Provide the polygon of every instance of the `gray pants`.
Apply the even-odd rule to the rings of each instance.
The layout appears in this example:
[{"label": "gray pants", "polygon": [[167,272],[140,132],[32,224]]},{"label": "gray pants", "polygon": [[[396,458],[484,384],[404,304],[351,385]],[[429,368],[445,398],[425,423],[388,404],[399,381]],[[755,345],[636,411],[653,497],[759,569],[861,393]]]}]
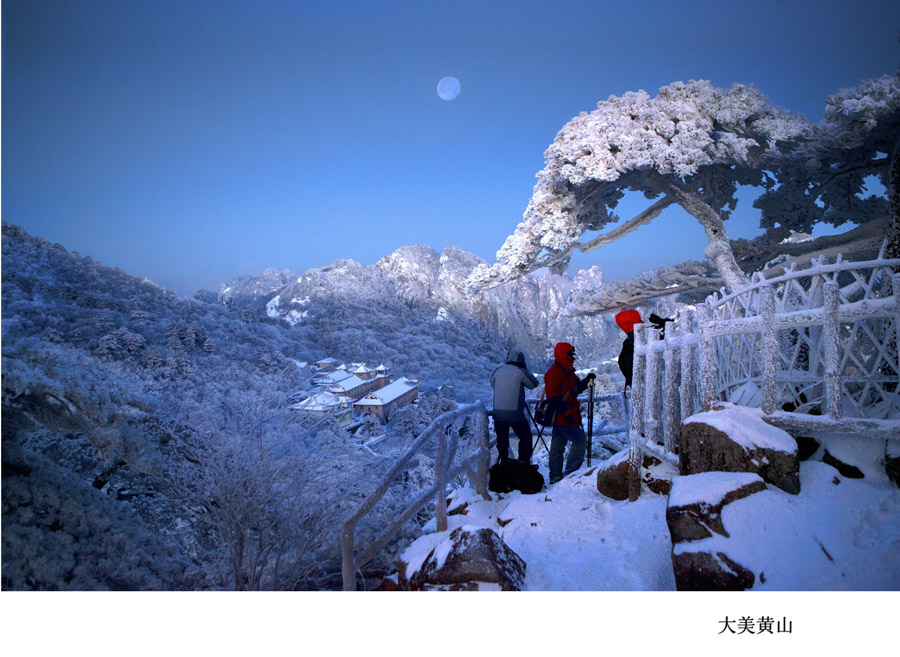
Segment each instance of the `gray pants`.
[{"label": "gray pants", "polygon": [[[554,483],[563,477],[580,468],[584,459],[587,441],[583,429],[579,426],[554,426],[553,428],[549,455],[550,483]],[[565,472],[563,472],[563,460],[566,442],[572,442],[566,464]]]}]

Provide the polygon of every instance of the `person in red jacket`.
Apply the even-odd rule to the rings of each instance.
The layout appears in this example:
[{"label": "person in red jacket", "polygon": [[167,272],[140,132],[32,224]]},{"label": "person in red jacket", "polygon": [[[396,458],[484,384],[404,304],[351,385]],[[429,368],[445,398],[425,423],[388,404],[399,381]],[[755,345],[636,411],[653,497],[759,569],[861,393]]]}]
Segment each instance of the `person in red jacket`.
[{"label": "person in red jacket", "polygon": [[[576,357],[574,345],[564,342],[556,343],[554,351],[554,362],[545,374],[545,390],[547,398],[556,413],[553,426],[549,458],[550,484],[554,484],[562,478],[581,467],[584,457],[587,440],[582,426],[580,408],[577,397],[596,376],[592,373],[582,380],[575,373],[574,363]],[[566,444],[571,442],[565,472],[563,472],[563,460]]]},{"label": "person in red jacket", "polygon": [[628,309],[618,313],[614,318],[617,324],[626,335],[618,359],[618,365],[625,378],[625,387],[629,389],[632,385],[633,368],[634,346],[634,325],[644,323],[638,311],[634,309]]}]

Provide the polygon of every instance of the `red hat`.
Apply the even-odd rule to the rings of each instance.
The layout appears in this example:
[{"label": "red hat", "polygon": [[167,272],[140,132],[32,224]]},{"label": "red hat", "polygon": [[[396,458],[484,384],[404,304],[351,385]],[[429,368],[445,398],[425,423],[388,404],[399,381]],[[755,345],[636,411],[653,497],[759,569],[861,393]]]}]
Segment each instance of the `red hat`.
[{"label": "red hat", "polygon": [[615,320],[618,326],[626,333],[631,333],[635,324],[642,323],[643,322],[638,311],[633,309],[629,309],[620,312],[615,316]]},{"label": "red hat", "polygon": [[567,355],[570,351],[574,351],[574,347],[572,344],[565,342],[560,342],[555,345],[554,352],[554,359],[561,364],[565,364]]}]

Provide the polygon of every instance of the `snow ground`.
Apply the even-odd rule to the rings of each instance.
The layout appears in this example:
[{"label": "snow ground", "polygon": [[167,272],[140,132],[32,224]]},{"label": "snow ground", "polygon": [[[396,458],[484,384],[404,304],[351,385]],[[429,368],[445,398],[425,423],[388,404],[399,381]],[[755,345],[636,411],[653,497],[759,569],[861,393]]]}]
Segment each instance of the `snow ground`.
[{"label": "snow ground", "polygon": [[[819,462],[802,462],[800,468],[802,493],[792,496],[770,485],[767,490],[727,505],[721,517],[731,539],[717,536],[689,544],[690,548],[721,545],[732,559],[765,577],[765,583],[758,578],[753,590],[784,591],[900,591],[900,489],[884,481],[845,479],[832,466]],[[672,545],[665,517],[667,498],[647,491],[634,503],[614,501],[596,491],[596,466],[580,470],[536,495],[490,493],[493,499],[485,502],[471,487],[453,492],[451,510],[466,503],[466,513],[448,516],[448,533],[459,526],[491,527],[527,563],[525,587],[530,591],[675,591],[671,560]],[[409,575],[445,537],[445,533],[425,535],[407,549],[403,559],[410,563]]]}]

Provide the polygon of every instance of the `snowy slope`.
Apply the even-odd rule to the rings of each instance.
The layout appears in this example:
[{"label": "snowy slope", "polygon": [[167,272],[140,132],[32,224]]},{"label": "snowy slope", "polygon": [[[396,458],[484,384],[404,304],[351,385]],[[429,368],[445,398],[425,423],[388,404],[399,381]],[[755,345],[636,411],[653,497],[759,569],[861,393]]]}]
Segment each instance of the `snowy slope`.
[{"label": "snowy slope", "polygon": [[[820,462],[805,462],[801,464],[802,491],[796,497],[769,486],[767,490],[725,506],[722,519],[731,536],[727,541],[728,556],[758,573],[765,573],[765,582],[757,581],[753,590],[785,591],[838,590],[900,590],[900,491],[896,487],[844,478],[832,467]],[[596,468],[582,469],[536,495],[492,493],[493,501],[485,501],[469,487],[454,492],[452,508],[468,503],[464,514],[450,515],[448,532],[462,525],[490,527],[527,563],[525,586],[530,591],[571,591],[676,590],[671,559],[672,546],[665,518],[667,498],[646,491],[635,503],[613,501],[596,491]],[[408,576],[447,533],[426,534],[407,549],[402,558],[409,564]],[[693,550],[725,539],[718,536],[689,544]]]}]

